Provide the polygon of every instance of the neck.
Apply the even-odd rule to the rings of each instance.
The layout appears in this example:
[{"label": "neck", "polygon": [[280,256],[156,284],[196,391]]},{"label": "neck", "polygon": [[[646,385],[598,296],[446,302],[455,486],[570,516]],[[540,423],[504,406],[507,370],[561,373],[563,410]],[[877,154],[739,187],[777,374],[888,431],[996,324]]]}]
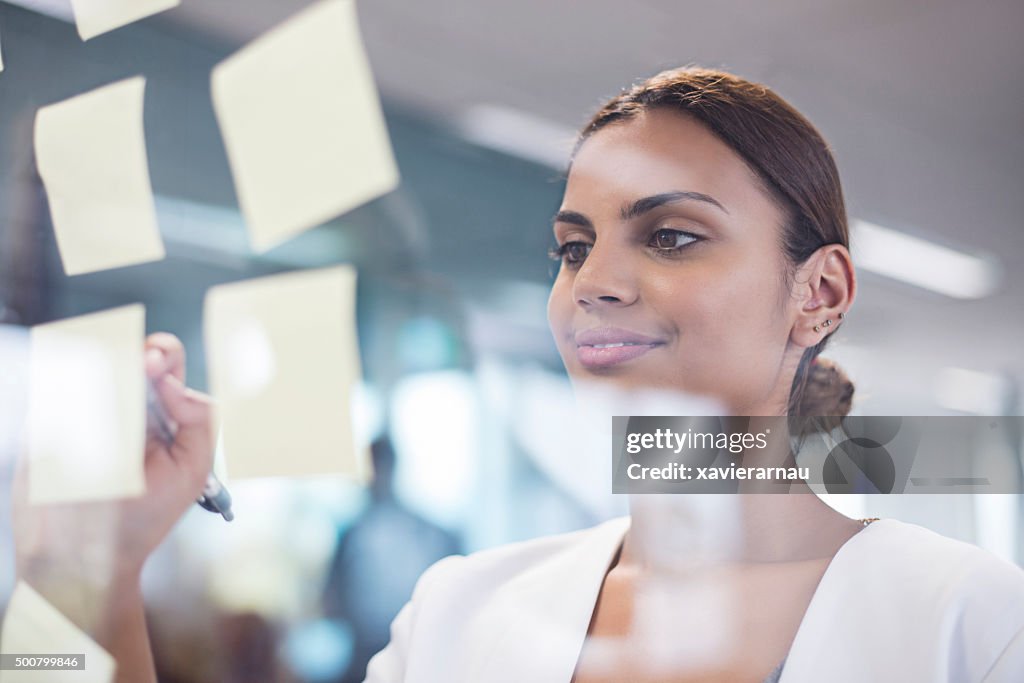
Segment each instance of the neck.
[{"label": "neck", "polygon": [[625,537],[619,563],[644,568],[682,568],[702,563],[718,563],[791,562],[829,558],[854,534],[862,528],[862,524],[835,511],[813,494],[635,494],[630,496],[631,526]]},{"label": "neck", "polygon": [[[839,513],[823,502],[803,481],[783,484],[745,481],[732,493],[631,494],[630,499],[631,526],[624,541],[618,563],[649,568],[682,568],[701,563],[791,562],[829,558],[853,535],[862,528],[862,524]],[[796,466],[784,418],[750,418],[749,431],[756,432],[771,426],[772,438],[765,449],[749,450],[742,457],[743,466]]]}]

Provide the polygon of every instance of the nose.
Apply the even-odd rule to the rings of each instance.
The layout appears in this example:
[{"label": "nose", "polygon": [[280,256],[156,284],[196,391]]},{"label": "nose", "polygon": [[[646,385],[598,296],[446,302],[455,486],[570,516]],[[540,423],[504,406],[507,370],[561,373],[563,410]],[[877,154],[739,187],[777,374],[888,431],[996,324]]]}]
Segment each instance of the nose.
[{"label": "nose", "polygon": [[611,246],[602,247],[595,243],[591,248],[576,274],[573,284],[573,297],[577,304],[584,308],[591,308],[597,306],[624,306],[634,303],[638,296],[638,288],[628,255],[616,250]]}]

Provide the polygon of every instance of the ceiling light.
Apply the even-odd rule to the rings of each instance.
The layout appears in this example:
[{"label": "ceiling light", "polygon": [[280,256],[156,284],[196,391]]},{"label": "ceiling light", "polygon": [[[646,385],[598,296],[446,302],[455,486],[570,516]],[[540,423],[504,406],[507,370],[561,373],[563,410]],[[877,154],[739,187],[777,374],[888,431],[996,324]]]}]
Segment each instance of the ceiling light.
[{"label": "ceiling light", "polygon": [[1006,413],[1012,388],[1007,377],[997,374],[955,367],[946,367],[941,370],[935,380],[934,389],[936,401],[945,408],[981,415],[1001,415]]},{"label": "ceiling light", "polygon": [[977,299],[990,295],[998,287],[1001,277],[1001,269],[996,259],[983,255],[973,255],[917,237],[861,220],[854,220],[851,225],[851,252],[856,267],[873,272],[958,299]]},{"label": "ceiling light", "polygon": [[471,107],[458,118],[457,127],[461,136],[472,143],[560,170],[566,167],[576,135],[576,130],[531,114],[501,105],[477,105]]}]

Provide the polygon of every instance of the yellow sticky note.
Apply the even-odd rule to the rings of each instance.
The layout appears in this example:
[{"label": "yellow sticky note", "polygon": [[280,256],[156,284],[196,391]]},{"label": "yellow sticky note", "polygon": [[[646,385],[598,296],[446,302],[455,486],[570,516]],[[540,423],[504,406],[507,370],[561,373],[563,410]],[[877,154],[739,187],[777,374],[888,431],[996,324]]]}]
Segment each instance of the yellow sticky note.
[{"label": "yellow sticky note", "polygon": [[144,77],[135,77],[108,85],[40,109],[35,119],[35,150],[38,170],[46,190],[58,245],[66,274],[73,275],[162,259],[166,253],[159,232],[147,161],[143,123]]},{"label": "yellow sticky note", "polygon": [[29,441],[29,501],[36,504],[124,498],[141,495],[145,492],[144,461],[146,406],[143,348],[146,312],[141,304],[132,305],[36,326],[30,332]]},{"label": "yellow sticky note", "polygon": [[84,659],[84,669],[55,671],[3,670],[0,674],[0,679],[5,683],[111,683],[114,679],[117,664],[112,656],[25,582],[19,580],[8,604],[0,637],[0,652],[7,654],[44,655],[76,655]]},{"label": "yellow sticky note", "polygon": [[364,479],[368,465],[356,455],[351,418],[352,392],[360,374],[355,319],[355,270],[345,265],[331,268],[272,276],[214,287],[207,294],[204,313],[206,345],[210,384],[221,422],[221,434],[228,475],[233,479],[254,477],[352,474]]},{"label": "yellow sticky note", "polygon": [[377,92],[359,33],[355,4],[352,0],[324,0],[308,8],[256,40],[215,67],[212,76],[212,100],[224,140],[240,204],[254,250],[263,252],[287,239],[394,189],[400,180]]},{"label": "yellow sticky note", "polygon": [[174,7],[180,4],[180,0],[70,0],[79,35],[83,41]]}]

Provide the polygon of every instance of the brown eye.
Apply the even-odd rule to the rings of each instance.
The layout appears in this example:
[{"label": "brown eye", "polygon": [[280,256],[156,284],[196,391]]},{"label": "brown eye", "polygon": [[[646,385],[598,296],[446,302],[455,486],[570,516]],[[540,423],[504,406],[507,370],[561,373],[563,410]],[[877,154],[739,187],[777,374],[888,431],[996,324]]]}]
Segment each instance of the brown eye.
[{"label": "brown eye", "polygon": [[566,245],[566,250],[565,255],[567,260],[571,263],[580,263],[585,259],[590,249],[590,245],[582,242],[571,242]]},{"label": "brown eye", "polygon": [[570,266],[579,266],[585,259],[591,248],[591,245],[580,241],[571,241],[552,249],[549,254],[553,260],[561,261]]},{"label": "brown eye", "polygon": [[682,248],[692,242],[697,241],[697,237],[687,232],[671,229],[658,229],[652,237],[651,246],[661,250],[677,250]]}]

